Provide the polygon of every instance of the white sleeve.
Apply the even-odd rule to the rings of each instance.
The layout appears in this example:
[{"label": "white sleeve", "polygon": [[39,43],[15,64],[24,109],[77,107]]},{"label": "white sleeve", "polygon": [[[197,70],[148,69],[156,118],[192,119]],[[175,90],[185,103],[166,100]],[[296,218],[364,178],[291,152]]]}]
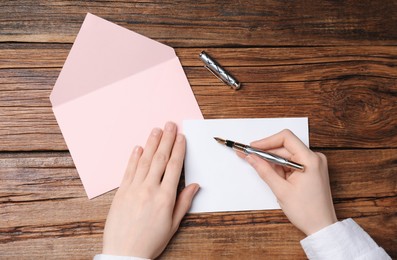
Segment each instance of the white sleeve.
[{"label": "white sleeve", "polygon": [[149,259],[137,257],[127,256],[118,256],[112,255],[98,254],[100,255],[95,255],[94,260],[149,260]]},{"label": "white sleeve", "polygon": [[334,223],[334,224],[324,228],[300,241],[301,244],[306,254],[309,259],[330,259],[334,260],[341,259],[352,259],[369,260],[373,259],[380,260],[386,259],[391,260],[390,256],[385,252],[383,248],[379,247],[365,231],[355,222],[350,218],[340,222]]}]

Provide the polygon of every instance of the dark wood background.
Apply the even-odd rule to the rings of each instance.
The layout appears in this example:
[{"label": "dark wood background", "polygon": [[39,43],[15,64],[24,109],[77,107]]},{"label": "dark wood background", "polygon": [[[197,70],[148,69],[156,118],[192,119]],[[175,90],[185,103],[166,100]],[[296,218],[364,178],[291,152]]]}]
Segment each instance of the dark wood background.
[{"label": "dark wood background", "polygon": [[[100,252],[104,223],[114,191],[93,200],[88,200],[52,112],[48,98],[87,11],[175,48],[205,118],[309,117],[311,147],[326,154],[329,160],[330,176],[335,206],[339,219],[354,218],[393,258],[397,258],[397,67],[397,2],[392,0],[330,1],[257,1],[253,0],[233,1],[156,1],[152,0],[134,1],[87,1],[1,0],[0,5],[0,259],[88,259]],[[280,210],[186,215],[178,232],[162,255],[161,259],[305,259],[304,253],[298,243],[305,236],[292,226]],[[203,68],[197,56],[204,49],[234,74],[244,85],[240,91],[230,90]]]}]

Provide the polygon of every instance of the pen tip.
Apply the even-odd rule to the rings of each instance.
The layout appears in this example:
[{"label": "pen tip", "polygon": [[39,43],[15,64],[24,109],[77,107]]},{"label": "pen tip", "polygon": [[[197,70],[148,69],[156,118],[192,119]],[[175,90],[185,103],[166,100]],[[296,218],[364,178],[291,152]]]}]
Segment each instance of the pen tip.
[{"label": "pen tip", "polygon": [[225,144],[225,140],[218,137],[214,137],[214,138],[218,143]]}]

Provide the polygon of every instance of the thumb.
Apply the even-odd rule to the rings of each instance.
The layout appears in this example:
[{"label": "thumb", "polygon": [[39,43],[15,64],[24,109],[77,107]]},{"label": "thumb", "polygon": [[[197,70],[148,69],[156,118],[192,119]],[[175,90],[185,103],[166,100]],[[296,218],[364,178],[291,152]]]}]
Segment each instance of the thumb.
[{"label": "thumb", "polygon": [[191,206],[192,201],[195,195],[199,189],[200,188],[198,184],[190,184],[182,190],[182,191],[179,195],[176,201],[174,210],[172,228],[176,231],[182,219],[190,208]]},{"label": "thumb", "polygon": [[276,196],[276,198],[280,196],[282,191],[284,188],[284,186],[288,184],[286,180],[281,177],[270,165],[268,162],[262,159],[255,155],[251,154],[245,157],[245,159],[256,171],[261,178],[263,180],[266,182]]}]

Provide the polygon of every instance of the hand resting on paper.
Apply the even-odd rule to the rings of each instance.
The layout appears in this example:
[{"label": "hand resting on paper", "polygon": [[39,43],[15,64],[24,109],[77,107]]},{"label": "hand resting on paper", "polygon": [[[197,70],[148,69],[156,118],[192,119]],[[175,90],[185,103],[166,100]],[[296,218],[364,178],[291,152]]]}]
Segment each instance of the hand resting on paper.
[{"label": "hand resting on paper", "polygon": [[239,156],[244,157],[249,164],[257,171],[260,176],[269,186],[277,198],[282,209],[291,222],[295,226],[307,235],[313,234],[323,228],[337,222],[337,220],[332,200],[328,174],[327,159],[323,154],[314,152],[307,148],[290,130],[283,130],[277,134],[251,143],[251,146],[262,149],[303,164],[305,167],[305,172],[293,172],[289,169],[273,164],[267,162],[254,155],[245,155],[239,154]]},{"label": "hand resting on paper", "polygon": [[188,185],[177,197],[177,188],[183,165],[186,144],[184,136],[177,133],[177,126],[173,123],[167,123],[163,131],[157,128],[153,130],[148,139],[145,148],[137,147],[132,152],[124,178],[114,198],[109,212],[104,231],[103,254],[125,256],[132,256],[152,259],[160,255],[178,228],[182,219],[190,207],[193,198],[199,188],[197,184]]}]

